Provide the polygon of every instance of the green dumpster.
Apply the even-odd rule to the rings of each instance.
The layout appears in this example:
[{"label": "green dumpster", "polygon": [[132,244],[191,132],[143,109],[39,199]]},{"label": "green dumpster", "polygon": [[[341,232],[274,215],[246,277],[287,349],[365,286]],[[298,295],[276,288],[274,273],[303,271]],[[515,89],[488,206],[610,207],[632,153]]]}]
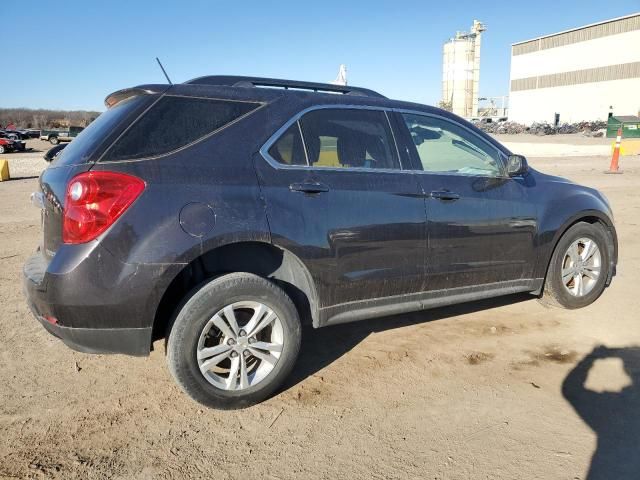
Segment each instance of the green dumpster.
[{"label": "green dumpster", "polygon": [[622,127],[622,138],[640,138],[640,117],[636,116],[612,116],[608,118],[607,127],[607,138],[616,138],[618,129]]}]

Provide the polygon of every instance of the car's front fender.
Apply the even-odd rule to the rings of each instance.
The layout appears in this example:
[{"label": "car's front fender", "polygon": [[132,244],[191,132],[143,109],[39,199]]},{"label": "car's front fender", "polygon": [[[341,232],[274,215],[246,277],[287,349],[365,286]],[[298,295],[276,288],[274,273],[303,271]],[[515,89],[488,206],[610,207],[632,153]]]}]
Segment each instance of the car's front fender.
[{"label": "car's front fender", "polygon": [[540,207],[538,214],[538,231],[536,244],[538,252],[534,278],[543,278],[556,245],[566,230],[579,221],[598,222],[606,228],[609,234],[611,267],[608,283],[615,272],[618,253],[617,236],[613,221],[613,216],[607,201],[596,191],[582,186],[565,183],[560,185],[545,204]]}]

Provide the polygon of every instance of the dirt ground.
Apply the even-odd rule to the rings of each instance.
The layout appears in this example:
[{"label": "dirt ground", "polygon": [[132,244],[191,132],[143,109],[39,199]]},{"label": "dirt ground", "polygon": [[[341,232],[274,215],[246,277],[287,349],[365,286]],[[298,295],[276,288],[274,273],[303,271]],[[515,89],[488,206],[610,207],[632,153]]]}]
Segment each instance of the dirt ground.
[{"label": "dirt ground", "polygon": [[39,212],[29,204],[29,193],[37,187],[34,177],[0,184],[0,478],[167,478],[470,479],[571,479],[598,478],[636,478],[640,469],[640,287],[640,158],[623,158],[624,175],[604,175],[607,157],[529,158],[532,166],[601,189],[613,203],[620,244],[619,274],[597,302],[586,309],[571,311],[543,307],[535,298],[523,295],[304,332],[301,360],[283,392],[264,403],[242,411],[205,410],[177,390],[166,368],[163,343],[157,343],[150,357],[94,356],[73,352],[44,331],[29,314],[22,295],[21,266],[39,240]]}]

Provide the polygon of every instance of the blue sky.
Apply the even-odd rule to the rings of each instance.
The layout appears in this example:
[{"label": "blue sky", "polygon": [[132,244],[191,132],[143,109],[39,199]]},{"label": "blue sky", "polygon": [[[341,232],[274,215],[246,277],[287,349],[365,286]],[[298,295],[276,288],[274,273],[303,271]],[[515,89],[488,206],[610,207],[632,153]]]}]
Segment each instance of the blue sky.
[{"label": "blue sky", "polygon": [[432,104],[440,100],[442,43],[458,30],[468,29],[474,18],[483,21],[488,27],[482,43],[480,92],[482,96],[508,95],[510,43],[640,11],[640,0],[562,1],[558,0],[429,2],[425,1],[280,1],[189,1],[173,2],[122,0],[99,2],[69,0],[55,3],[34,0],[9,9],[12,22],[5,19],[0,30],[5,48],[0,76],[0,107],[18,107],[104,110],[103,99],[111,91],[143,83],[165,83],[154,58],[159,55],[175,84],[205,74],[232,74],[266,76],[314,81],[329,81],[335,78],[340,62],[348,65],[348,83],[375,89],[390,97]]}]

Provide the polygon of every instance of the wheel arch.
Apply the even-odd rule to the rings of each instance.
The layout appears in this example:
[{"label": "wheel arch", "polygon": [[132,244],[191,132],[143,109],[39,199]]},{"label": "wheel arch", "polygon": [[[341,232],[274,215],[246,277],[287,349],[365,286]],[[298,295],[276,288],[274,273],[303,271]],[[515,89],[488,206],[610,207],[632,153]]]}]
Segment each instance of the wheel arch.
[{"label": "wheel arch", "polygon": [[318,301],[314,282],[307,268],[299,258],[289,251],[269,243],[253,241],[241,241],[216,247],[198,256],[182,268],[171,281],[161,297],[154,314],[152,341],[164,337],[178,307],[189,293],[199,284],[228,273],[239,272],[253,273],[274,282],[284,290],[294,303],[303,323],[318,325]]},{"label": "wheel arch", "polygon": [[542,286],[546,280],[549,264],[560,240],[569,229],[576,224],[582,222],[593,224],[599,224],[603,226],[607,235],[610,261],[610,267],[606,285],[609,285],[616,269],[618,254],[618,247],[617,234],[612,220],[606,213],[599,210],[590,209],[578,212],[567,219],[564,222],[555,232],[550,243],[550,248],[546,249],[538,265],[538,272],[537,278],[543,278]]}]

